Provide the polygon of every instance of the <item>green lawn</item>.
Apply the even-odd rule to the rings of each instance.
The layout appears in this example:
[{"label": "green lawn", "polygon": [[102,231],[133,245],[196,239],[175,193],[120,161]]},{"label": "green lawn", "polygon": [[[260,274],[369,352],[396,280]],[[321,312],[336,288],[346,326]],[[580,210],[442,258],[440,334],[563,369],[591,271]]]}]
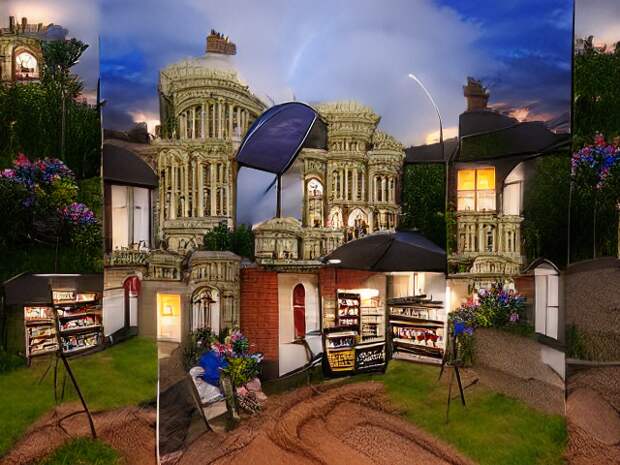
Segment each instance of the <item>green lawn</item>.
[{"label": "green lawn", "polygon": [[[155,342],[149,339],[135,338],[95,354],[73,359],[69,361],[91,411],[98,411],[153,401],[156,396],[157,374],[157,351]],[[39,359],[29,368],[22,368],[0,375],[0,452],[0,456],[7,452],[31,424],[54,406],[53,379],[51,370],[41,384],[37,384],[48,363],[47,359]],[[68,379],[65,400],[77,400],[77,396],[73,391],[71,383]]]},{"label": "green lawn", "polygon": [[[463,408],[458,398],[451,403],[450,421],[446,424],[447,385],[436,382],[440,368],[395,360],[391,362],[385,375],[364,376],[360,380],[369,378],[383,383],[393,403],[402,409],[405,418],[434,435],[452,444],[459,450],[482,465],[558,465],[564,463],[562,458],[567,438],[565,420],[562,416],[545,414],[530,408],[522,402],[492,391],[479,384],[465,391],[467,407]],[[452,393],[459,394],[455,382]]]},{"label": "green lawn", "polygon": [[109,446],[101,441],[84,438],[78,438],[67,443],[59,448],[47,458],[36,465],[120,465],[120,458],[117,452]]}]

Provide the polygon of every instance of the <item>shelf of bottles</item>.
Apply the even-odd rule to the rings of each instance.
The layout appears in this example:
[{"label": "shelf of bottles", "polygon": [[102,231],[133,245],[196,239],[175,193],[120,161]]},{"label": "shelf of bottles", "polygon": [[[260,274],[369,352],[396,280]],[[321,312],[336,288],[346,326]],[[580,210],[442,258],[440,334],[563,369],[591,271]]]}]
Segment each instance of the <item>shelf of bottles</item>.
[{"label": "shelf of bottles", "polygon": [[73,291],[58,290],[53,292],[54,306],[58,320],[59,338],[63,352],[67,356],[86,352],[98,348],[103,342],[102,309],[100,297],[95,293],[77,293]]},{"label": "shelf of bottles", "polygon": [[433,300],[423,295],[404,297],[389,299],[388,304],[390,311],[390,323],[393,346],[395,351],[399,350],[437,358],[442,358],[445,347],[445,311],[442,301]]},{"label": "shelf of bottles", "polygon": [[56,329],[54,317],[54,308],[45,306],[35,306],[31,307],[24,307],[24,321],[26,340],[26,352],[27,358],[54,352],[58,350],[58,343],[56,335]]}]

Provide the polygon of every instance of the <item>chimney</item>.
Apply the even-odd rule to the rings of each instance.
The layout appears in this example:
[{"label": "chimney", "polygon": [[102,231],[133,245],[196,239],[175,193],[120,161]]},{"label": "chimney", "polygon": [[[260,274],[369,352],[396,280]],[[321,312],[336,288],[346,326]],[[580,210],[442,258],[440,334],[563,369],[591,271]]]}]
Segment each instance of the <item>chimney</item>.
[{"label": "chimney", "polygon": [[209,35],[206,40],[206,53],[212,53],[228,55],[236,55],[236,45],[230,41],[228,37],[212,29]]},{"label": "chimney", "polygon": [[487,109],[487,103],[489,98],[489,94],[487,90],[480,81],[468,76],[466,86],[463,86],[464,94],[467,101],[467,111],[480,110]]},{"label": "chimney", "polygon": [[14,16],[10,16],[9,19],[9,28],[10,32],[15,32],[15,27],[16,23],[15,22],[15,18]]}]

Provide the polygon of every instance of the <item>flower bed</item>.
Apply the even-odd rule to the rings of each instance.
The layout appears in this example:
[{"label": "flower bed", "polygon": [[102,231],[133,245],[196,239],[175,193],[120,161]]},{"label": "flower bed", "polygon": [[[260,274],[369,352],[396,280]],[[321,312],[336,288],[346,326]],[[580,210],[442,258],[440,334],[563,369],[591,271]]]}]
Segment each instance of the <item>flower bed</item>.
[{"label": "flower bed", "polygon": [[525,311],[525,298],[512,290],[505,290],[500,283],[496,283],[489,289],[481,289],[457,309],[449,314],[449,322],[456,337],[458,353],[465,363],[472,363],[474,358],[473,338],[475,329],[479,327],[488,328],[507,328],[514,329],[518,326],[526,326],[524,321]]}]

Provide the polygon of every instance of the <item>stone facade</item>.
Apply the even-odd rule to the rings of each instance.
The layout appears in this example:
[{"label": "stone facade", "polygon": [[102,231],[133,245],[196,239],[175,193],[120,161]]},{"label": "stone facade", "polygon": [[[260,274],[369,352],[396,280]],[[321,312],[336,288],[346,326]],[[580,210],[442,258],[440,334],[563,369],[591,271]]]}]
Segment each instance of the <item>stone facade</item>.
[{"label": "stone facade", "polygon": [[183,252],[196,249],[202,244],[204,234],[221,222],[234,227],[235,210],[236,170],[234,155],[240,141],[251,124],[266,107],[240,80],[231,61],[236,48],[228,39],[213,31],[207,39],[207,55],[201,58],[185,60],[167,67],[160,74],[159,88],[161,107],[161,138],[154,142],[158,149],[157,169],[160,180],[158,207],[158,238],[167,244],[169,249]]},{"label": "stone facade", "polygon": [[305,148],[299,154],[300,178],[303,189],[303,205],[301,221],[291,218],[275,218],[255,227],[257,261],[264,265],[290,265],[297,262],[300,266],[319,265],[319,258],[326,255],[345,242],[379,230],[393,230],[397,225],[400,208],[397,201],[399,194],[401,173],[404,160],[403,146],[391,136],[377,129],[380,118],[371,109],[356,102],[345,101],[320,104],[315,107],[327,126],[327,149]]},{"label": "stone facade", "polygon": [[10,16],[9,21],[9,26],[5,28],[0,28],[0,82],[32,81],[40,79],[40,72],[43,61],[41,42],[51,38],[64,39],[67,31],[60,27],[52,24],[45,26],[41,23],[35,24],[29,24],[27,18],[22,18],[21,22],[16,22],[15,17]]}]

